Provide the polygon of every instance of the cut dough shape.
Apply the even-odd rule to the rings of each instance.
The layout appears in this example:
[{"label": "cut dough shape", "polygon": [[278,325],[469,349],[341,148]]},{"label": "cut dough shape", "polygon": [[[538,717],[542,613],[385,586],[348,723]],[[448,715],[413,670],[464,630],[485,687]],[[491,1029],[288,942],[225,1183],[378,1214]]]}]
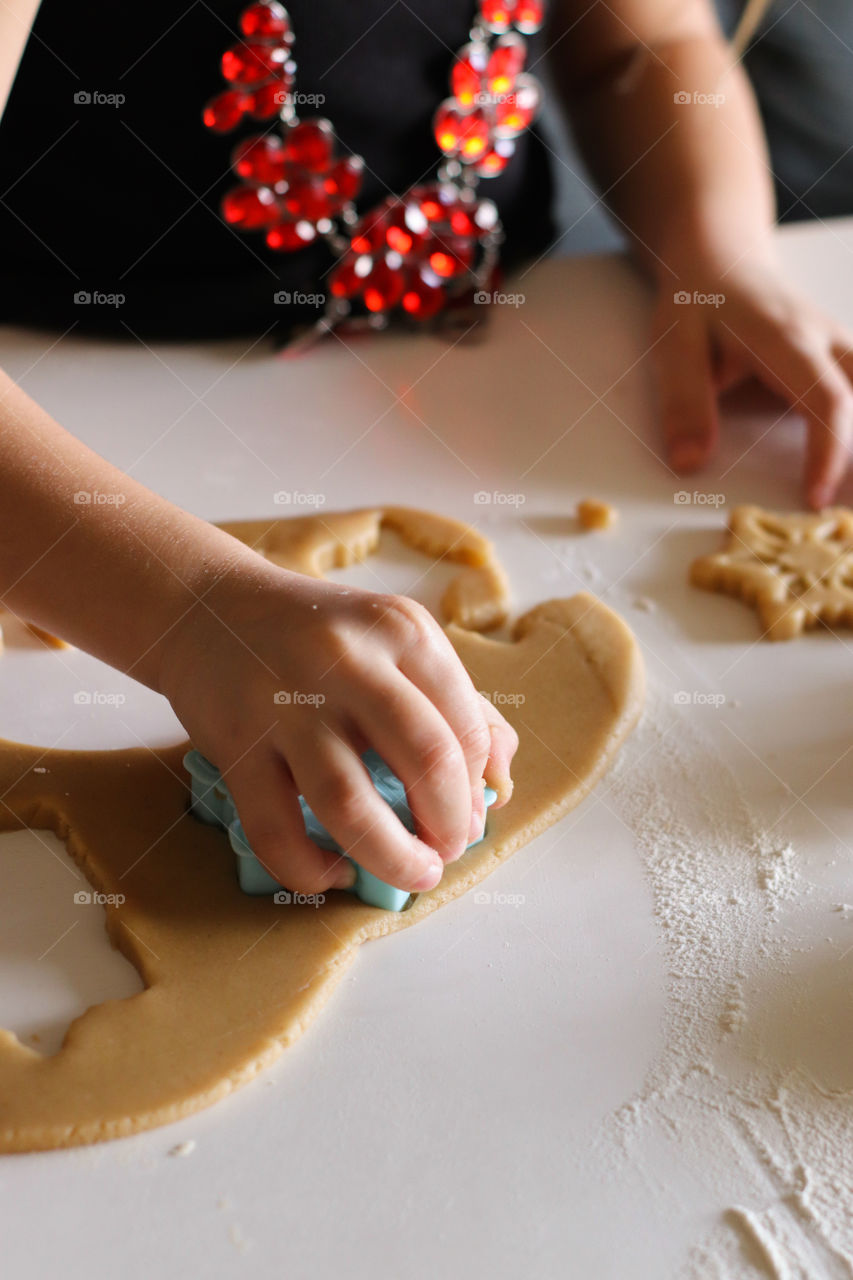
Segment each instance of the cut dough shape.
[{"label": "cut dough shape", "polygon": [[[188,812],[188,783],[180,762],[187,744],[159,750],[73,751],[49,750],[0,740],[0,830],[26,825],[52,829],[61,837],[95,890],[126,896],[122,906],[106,905],[107,934],[140,973],[147,990],[128,999],[93,1006],[71,1024],[60,1052],[48,1059],[0,1029],[0,1151],[30,1151],[110,1139],[176,1120],[225,1096],[275,1059],[315,1018],[365,941],[415,924],[483,879],[504,860],[580,802],[608,766],[642,711],[643,667],[632,633],[614,613],[588,594],[541,604],[519,619],[509,644],[452,625],[447,632],[479,690],[524,696],[502,704],[520,736],[513,801],[490,816],[487,838],[446,870],[437,889],[418,895],[408,911],[396,914],[369,907],[343,892],[330,892],[321,908],[247,896],[239,890],[226,833],[200,824]],[[387,513],[357,513],[227,526],[289,568],[313,573],[344,565],[371,548]],[[396,510],[391,518],[429,551],[449,554],[445,536],[455,524]],[[491,565],[491,550],[475,536],[452,543]]]},{"label": "cut dough shape", "polygon": [[788,640],[820,624],[853,626],[853,511],[837,507],[814,515],[773,513],[752,505],[741,505],[732,510],[727,543],[720,552],[696,559],[690,567],[690,580],[695,586],[736,596],[756,606],[767,640]]}]

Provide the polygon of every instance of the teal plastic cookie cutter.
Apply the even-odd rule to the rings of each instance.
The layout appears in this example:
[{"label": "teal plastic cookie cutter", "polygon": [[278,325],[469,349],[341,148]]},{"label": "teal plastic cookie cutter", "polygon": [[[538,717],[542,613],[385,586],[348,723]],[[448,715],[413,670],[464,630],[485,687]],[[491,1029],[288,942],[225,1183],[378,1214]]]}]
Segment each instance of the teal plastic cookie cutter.
[{"label": "teal plastic cookie cutter", "polygon": [[[225,829],[236,858],[239,885],[244,892],[251,895],[271,894],[285,888],[263,866],[253,852],[248,842],[231,796],[219,770],[197,750],[192,749],[184,757],[183,762],[191,777],[191,812],[199,820]],[[356,870],[356,879],[351,889],[365,904],[393,911],[403,910],[411,895],[408,890],[399,889],[380,880],[347,855],[313,813],[303,796],[299,798],[307,835],[321,848],[346,856]],[[375,751],[365,752],[362,759],[377,790],[390,806],[408,831],[414,833],[415,825],[403,784]],[[487,810],[497,798],[497,792],[484,785],[484,799]],[[480,843],[486,834],[485,823],[483,834],[467,848]]]}]

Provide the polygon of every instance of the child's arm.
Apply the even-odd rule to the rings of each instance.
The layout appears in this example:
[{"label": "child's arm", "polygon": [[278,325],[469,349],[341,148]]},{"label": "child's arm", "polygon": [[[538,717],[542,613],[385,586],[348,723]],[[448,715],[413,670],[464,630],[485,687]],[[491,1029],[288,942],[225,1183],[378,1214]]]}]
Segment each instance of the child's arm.
[{"label": "child's arm", "polygon": [[[294,890],[305,892],[351,883],[350,864],[318,849],[305,835],[296,796],[301,793],[340,845],[382,880],[413,890],[430,888],[439,880],[444,862],[459,856],[483,823],[483,776],[508,799],[509,765],[518,742],[514,731],[475,689],[441,628],[422,607],[407,599],[337,586],[279,569],[235,539],[145,489],[68,434],[6,376],[0,373],[0,604],[108,662],[168,697],[194,745],[222,769],[250,842],[262,861]],[[372,788],[358,755],[372,745],[404,782],[421,839],[408,833]],[[280,689],[322,695],[324,702],[280,705],[274,695]]]},{"label": "child's arm", "polygon": [[759,117],[745,73],[733,61],[707,0],[616,0],[588,5],[587,0],[555,0],[552,54],[575,131],[609,205],[632,236],[634,247],[657,289],[654,354],[668,460],[677,470],[690,471],[707,462],[717,436],[717,395],[727,387],[753,375],[805,415],[808,431],[805,495],[815,508],[830,502],[845,471],[853,427],[853,336],[787,286],[775,262],[771,235],[774,206],[769,164]]}]

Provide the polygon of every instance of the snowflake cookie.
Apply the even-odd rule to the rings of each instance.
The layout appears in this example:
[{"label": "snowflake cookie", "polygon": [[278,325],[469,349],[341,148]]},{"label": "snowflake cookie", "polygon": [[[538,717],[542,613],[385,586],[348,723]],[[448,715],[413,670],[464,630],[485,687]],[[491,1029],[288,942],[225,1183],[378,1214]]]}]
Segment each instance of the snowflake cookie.
[{"label": "snowflake cookie", "polygon": [[735,507],[730,518],[728,542],[720,552],[697,559],[690,568],[690,580],[695,586],[732,595],[756,605],[764,630],[764,638],[772,640],[790,639],[819,624],[853,626],[853,510],[833,507],[818,514],[778,514],[750,505]]}]

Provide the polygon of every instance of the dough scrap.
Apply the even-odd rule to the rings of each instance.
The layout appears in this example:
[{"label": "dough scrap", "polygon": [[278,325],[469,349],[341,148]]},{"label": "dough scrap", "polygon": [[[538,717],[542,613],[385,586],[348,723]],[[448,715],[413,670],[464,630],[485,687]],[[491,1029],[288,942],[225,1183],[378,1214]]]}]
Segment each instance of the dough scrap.
[{"label": "dough scrap", "polygon": [[727,542],[721,551],[695,560],[690,569],[690,582],[705,589],[730,594],[756,606],[764,631],[763,639],[776,640],[791,639],[820,624],[853,626],[853,510],[835,507],[816,514],[770,512],[753,505],[741,505],[732,511]]},{"label": "dough scrap", "polygon": [[578,520],[582,528],[589,530],[603,530],[611,528],[616,524],[618,517],[617,510],[611,504],[595,499],[585,499],[578,502],[576,511]]},{"label": "dough scrap", "polygon": [[[643,697],[643,667],[633,635],[615,614],[589,594],[540,604],[518,620],[511,644],[451,625],[447,633],[480,690],[515,697],[500,704],[520,735],[513,801],[489,817],[487,839],[446,869],[441,883],[401,914],[370,908],[346,893],[331,891],[320,908],[243,895],[237,885],[233,854],[225,833],[197,822],[188,812],[188,784],[180,763],[187,744],[158,750],[66,751],[0,741],[0,829],[47,828],[58,834],[96,891],[126,897],[105,906],[107,935],[139,972],[147,989],[133,996],[93,1006],[71,1023],[59,1053],[49,1058],[0,1029],[0,1152],[32,1151],[107,1140],[165,1124],[213,1103],[256,1075],[300,1035],[322,1008],[363,942],[414,924],[479,882],[509,856],[579,803],[606,769],[640,715]],[[360,512],[239,525],[242,535],[291,568],[314,572],[344,564],[371,548],[381,514]],[[448,522],[421,525],[415,512],[391,518],[423,535],[423,546],[446,555]],[[452,545],[488,566],[492,552],[470,536]]]}]

